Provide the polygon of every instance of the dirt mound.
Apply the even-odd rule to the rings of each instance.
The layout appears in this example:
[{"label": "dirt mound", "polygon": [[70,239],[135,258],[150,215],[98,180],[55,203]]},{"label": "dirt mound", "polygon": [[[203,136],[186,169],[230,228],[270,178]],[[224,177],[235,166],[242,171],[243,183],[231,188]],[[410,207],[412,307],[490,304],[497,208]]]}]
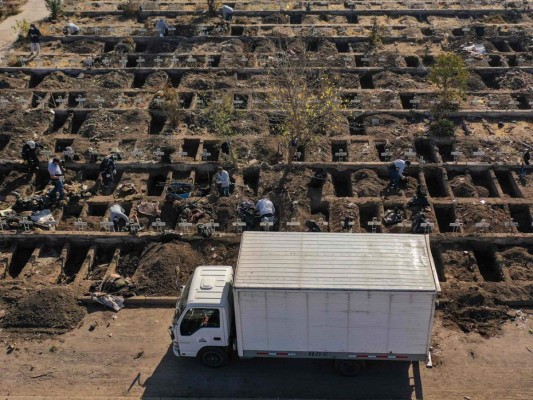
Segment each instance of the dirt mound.
[{"label": "dirt mound", "polygon": [[140,258],[138,267],[132,278],[136,286],[136,293],[141,295],[164,296],[176,296],[179,292],[178,284],[183,285],[193,269],[202,264],[202,257],[194,250],[190,244],[181,242],[170,242],[168,243],[157,243],[147,246],[143,252]]},{"label": "dirt mound", "polygon": [[131,110],[124,113],[115,113],[105,110],[98,110],[88,115],[87,119],[84,121],[79,130],[79,135],[92,140],[97,140],[111,138],[119,134],[132,134],[136,133],[145,134],[147,130],[150,119],[148,112],[145,110]]},{"label": "dirt mound", "polygon": [[512,317],[512,313],[504,303],[507,301],[515,299],[529,299],[531,295],[532,286],[503,286],[497,283],[484,283],[477,286],[473,286],[469,284],[458,285],[454,285],[443,290],[443,296],[449,301],[443,305],[444,317],[450,324],[458,326],[463,332],[476,332],[483,336],[490,337],[498,334],[504,321]]},{"label": "dirt mound", "polygon": [[78,40],[68,43],[63,43],[61,47],[63,51],[68,53],[83,54],[89,54],[91,55],[96,54],[103,53],[105,44],[104,42],[101,42],[89,40]]},{"label": "dirt mound", "polygon": [[40,289],[29,293],[18,301],[9,311],[2,323],[4,327],[21,328],[44,328],[71,329],[77,325],[85,315],[85,309],[79,306],[74,291],[65,287],[50,287]]},{"label": "dirt mound", "polygon": [[129,277],[133,276],[135,272],[139,265],[140,259],[139,255],[134,253],[126,253],[128,254],[121,255],[118,262],[117,271],[120,275],[125,277]]},{"label": "dirt mound", "polygon": [[147,77],[145,82],[143,86],[143,88],[158,88],[156,89],[164,88],[168,82],[169,78],[166,72],[162,71],[158,71],[151,74]]},{"label": "dirt mound", "polygon": [[506,89],[517,90],[521,89],[532,90],[531,88],[533,84],[533,74],[529,73],[525,71],[509,71],[509,72],[496,76],[496,81],[500,89]]},{"label": "dirt mound", "polygon": [[74,89],[80,87],[80,83],[77,79],[66,74],[62,72],[56,71],[58,72],[53,72],[46,76],[36,88],[43,89]]},{"label": "dirt mound", "polygon": [[[338,200],[331,201],[329,205],[329,228],[331,232],[346,232],[351,230],[355,232],[360,231],[359,226],[359,209],[356,204],[345,199],[336,199]],[[354,222],[353,227],[349,226],[349,222]]]},{"label": "dirt mound", "polygon": [[521,281],[533,281],[533,255],[528,252],[525,248],[519,247],[514,247],[502,252],[501,251],[503,266],[508,269],[511,279]]},{"label": "dirt mound", "polygon": [[449,183],[453,193],[457,197],[477,197],[478,195],[476,188],[471,179],[469,175],[458,175],[453,178]]},{"label": "dirt mound", "polygon": [[509,231],[509,228],[504,224],[510,221],[510,217],[503,209],[496,205],[489,205],[478,203],[474,204],[458,204],[456,210],[457,218],[463,222],[463,228],[465,232],[470,233],[478,232],[480,230],[474,225],[484,220],[490,224],[489,231],[495,233],[504,233]]},{"label": "dirt mound", "polygon": [[383,190],[386,186],[386,182],[379,178],[375,171],[366,169],[362,169],[355,172],[352,177],[354,184],[354,193],[359,197],[380,197]]},{"label": "dirt mound", "polygon": [[40,135],[46,133],[52,122],[54,117],[48,110],[32,110],[31,112],[27,111],[13,111],[0,125],[0,131],[3,133],[26,134],[33,135],[35,134]]},{"label": "dirt mound", "polygon": [[133,82],[133,74],[130,74],[123,71],[114,71],[109,73],[101,75],[96,76],[94,80],[95,85],[98,87],[110,89],[115,89],[124,88],[122,89],[130,88]]},{"label": "dirt mound", "polygon": [[21,72],[17,71],[18,72],[8,72],[0,73],[0,89],[21,89],[26,88],[28,81],[30,77]]},{"label": "dirt mound", "polygon": [[480,75],[473,71],[470,71],[469,80],[468,78],[467,86],[468,90],[476,91],[479,90],[483,90],[487,89],[487,87],[484,82]]}]

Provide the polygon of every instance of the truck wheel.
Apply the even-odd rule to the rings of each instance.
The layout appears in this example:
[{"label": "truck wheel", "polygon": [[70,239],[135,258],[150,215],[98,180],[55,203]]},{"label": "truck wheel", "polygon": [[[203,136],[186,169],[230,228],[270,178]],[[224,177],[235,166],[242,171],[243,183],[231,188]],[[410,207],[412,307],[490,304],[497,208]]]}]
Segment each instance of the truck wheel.
[{"label": "truck wheel", "polygon": [[228,355],[224,350],[217,348],[209,348],[204,350],[200,353],[199,357],[202,363],[206,366],[212,368],[216,368],[220,367],[225,364],[228,360]]},{"label": "truck wheel", "polygon": [[335,360],[335,370],[344,376],[351,376],[351,377],[359,375],[363,368],[363,364],[361,362],[352,360]]}]

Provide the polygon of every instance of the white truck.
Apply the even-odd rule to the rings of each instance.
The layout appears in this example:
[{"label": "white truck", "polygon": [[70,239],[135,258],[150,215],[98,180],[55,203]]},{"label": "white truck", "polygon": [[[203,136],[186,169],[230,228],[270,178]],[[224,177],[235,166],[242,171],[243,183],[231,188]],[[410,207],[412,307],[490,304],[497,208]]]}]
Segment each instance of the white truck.
[{"label": "white truck", "polygon": [[196,357],[209,367],[223,366],[235,351],[240,358],[317,358],[334,360],[336,369],[344,375],[358,375],[365,360],[388,360],[423,361],[428,357],[436,297],[440,288],[429,245],[429,237],[425,235],[393,234],[301,233],[281,232],[244,232],[242,239],[235,274],[231,266],[198,266],[182,291],[170,331],[173,342],[173,352],[178,357]]}]

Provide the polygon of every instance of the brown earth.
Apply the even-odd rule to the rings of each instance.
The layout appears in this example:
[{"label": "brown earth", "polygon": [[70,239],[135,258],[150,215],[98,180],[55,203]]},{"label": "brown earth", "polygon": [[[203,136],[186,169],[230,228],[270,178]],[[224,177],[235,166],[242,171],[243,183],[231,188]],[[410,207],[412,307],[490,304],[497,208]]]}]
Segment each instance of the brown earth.
[{"label": "brown earth", "polygon": [[[8,310],[4,319],[0,321],[1,326],[9,328],[40,328],[73,329],[81,320],[85,314],[85,308],[78,305],[77,298],[77,293],[74,289],[70,288],[54,286],[44,286],[37,289],[33,288],[24,290],[24,295],[15,301],[10,310]],[[21,290],[15,286],[10,290]]]}]

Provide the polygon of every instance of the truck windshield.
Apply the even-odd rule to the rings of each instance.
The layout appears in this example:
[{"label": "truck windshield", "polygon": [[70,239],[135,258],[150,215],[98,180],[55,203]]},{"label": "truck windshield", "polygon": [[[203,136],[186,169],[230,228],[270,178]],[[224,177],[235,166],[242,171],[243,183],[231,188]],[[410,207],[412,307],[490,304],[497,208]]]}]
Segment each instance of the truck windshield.
[{"label": "truck windshield", "polygon": [[180,295],[180,297],[177,304],[176,309],[174,316],[173,323],[176,324],[185,308],[186,308],[188,298],[190,290],[192,279],[193,276],[191,275],[187,283],[183,289]]}]

